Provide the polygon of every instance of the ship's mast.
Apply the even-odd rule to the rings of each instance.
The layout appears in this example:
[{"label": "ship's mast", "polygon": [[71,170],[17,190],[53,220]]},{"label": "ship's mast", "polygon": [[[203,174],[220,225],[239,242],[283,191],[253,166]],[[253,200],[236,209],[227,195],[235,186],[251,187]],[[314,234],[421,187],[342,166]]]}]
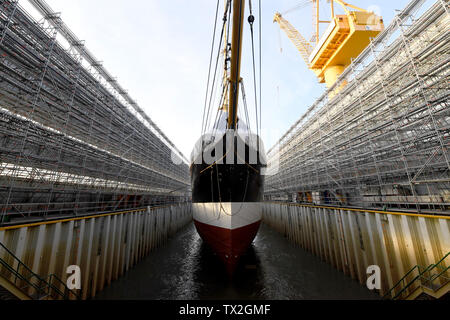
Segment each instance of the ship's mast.
[{"label": "ship's mast", "polygon": [[[229,57],[229,52],[228,33],[228,29],[224,27],[224,31],[223,44],[224,48],[223,50],[224,68],[224,72],[222,80],[222,85],[224,89],[224,97],[222,105],[220,107],[221,110],[227,112],[229,111],[229,70],[228,61],[231,61],[231,57]],[[227,15],[227,12],[229,8],[229,0],[225,0],[224,2],[225,8],[225,15]]]},{"label": "ship's mast", "polygon": [[228,129],[236,129],[238,105],[239,91],[242,48],[243,20],[244,16],[245,0],[233,0],[233,18],[232,33],[231,58],[229,95],[228,114]]}]

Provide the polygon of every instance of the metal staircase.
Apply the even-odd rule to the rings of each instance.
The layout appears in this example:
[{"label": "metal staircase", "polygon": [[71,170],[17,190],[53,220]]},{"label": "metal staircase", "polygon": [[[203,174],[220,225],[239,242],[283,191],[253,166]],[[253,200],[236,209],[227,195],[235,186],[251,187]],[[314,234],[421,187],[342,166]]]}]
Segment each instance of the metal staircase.
[{"label": "metal staircase", "polygon": [[417,265],[410,270],[391,288],[383,298],[397,300],[414,300],[423,295],[424,294],[432,298],[438,299],[442,297],[450,291],[449,263],[450,257],[450,252],[449,252],[435,264],[431,264],[427,268]]},{"label": "metal staircase", "polygon": [[[35,273],[10,251],[7,247],[0,243],[0,287],[1,297],[7,299],[11,299],[15,297],[22,300],[58,300],[79,299],[79,295],[72,290],[68,289],[65,283],[60,279],[56,275],[52,274],[44,278]],[[7,292],[11,293],[8,296]]]}]

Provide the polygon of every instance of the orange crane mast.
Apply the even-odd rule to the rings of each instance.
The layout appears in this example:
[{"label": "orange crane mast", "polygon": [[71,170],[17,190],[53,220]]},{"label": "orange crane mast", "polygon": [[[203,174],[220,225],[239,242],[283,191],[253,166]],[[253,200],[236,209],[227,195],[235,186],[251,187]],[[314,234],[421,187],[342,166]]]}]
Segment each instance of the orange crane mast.
[{"label": "orange crane mast", "polygon": [[[384,30],[383,18],[373,13],[340,0],[330,0],[331,10],[331,17],[330,21],[320,20],[319,0],[311,0],[313,7],[313,23],[314,29],[312,38],[313,44],[308,41],[279,13],[275,13],[274,22],[278,23],[280,27],[297,48],[308,67],[315,73],[318,78],[320,83],[326,83],[328,88],[332,87],[339,77],[350,64],[352,59],[357,57],[367,46],[370,43],[370,39],[376,37],[380,32]],[[319,25],[322,23],[328,23],[328,27],[322,36],[319,36]],[[345,14],[335,14],[334,2],[338,4],[343,8]],[[343,87],[341,86],[330,95],[336,94]]]}]

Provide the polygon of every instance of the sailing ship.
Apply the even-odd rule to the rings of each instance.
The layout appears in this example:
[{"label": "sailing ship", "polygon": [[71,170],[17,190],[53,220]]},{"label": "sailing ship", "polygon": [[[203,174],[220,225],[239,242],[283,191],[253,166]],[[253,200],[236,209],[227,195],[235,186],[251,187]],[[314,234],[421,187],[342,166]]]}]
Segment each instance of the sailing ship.
[{"label": "sailing ship", "polygon": [[[264,148],[259,136],[250,131],[250,125],[238,116],[238,104],[240,88],[243,84],[240,75],[242,51],[242,38],[244,23],[244,10],[245,0],[227,0],[225,6],[225,18],[228,11],[232,20],[231,44],[225,41],[224,78],[222,84],[225,94],[218,109],[218,113],[210,131],[202,135],[192,153],[190,170],[191,178],[193,215],[195,226],[200,236],[213,250],[225,264],[227,272],[233,275],[240,257],[244,254],[256,236],[261,222],[264,181],[263,171],[266,163]],[[251,14],[248,22],[253,22],[254,18]]]}]

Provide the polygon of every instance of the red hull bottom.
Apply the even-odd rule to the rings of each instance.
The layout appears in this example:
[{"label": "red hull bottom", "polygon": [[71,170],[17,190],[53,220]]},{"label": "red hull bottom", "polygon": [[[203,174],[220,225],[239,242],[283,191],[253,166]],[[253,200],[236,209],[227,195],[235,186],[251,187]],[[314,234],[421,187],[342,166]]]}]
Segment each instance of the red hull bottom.
[{"label": "red hull bottom", "polygon": [[215,252],[225,264],[227,271],[231,276],[234,272],[239,259],[246,251],[254,239],[258,231],[261,221],[256,222],[236,229],[227,229],[202,223],[194,220],[195,225],[198,232],[202,238]]}]

